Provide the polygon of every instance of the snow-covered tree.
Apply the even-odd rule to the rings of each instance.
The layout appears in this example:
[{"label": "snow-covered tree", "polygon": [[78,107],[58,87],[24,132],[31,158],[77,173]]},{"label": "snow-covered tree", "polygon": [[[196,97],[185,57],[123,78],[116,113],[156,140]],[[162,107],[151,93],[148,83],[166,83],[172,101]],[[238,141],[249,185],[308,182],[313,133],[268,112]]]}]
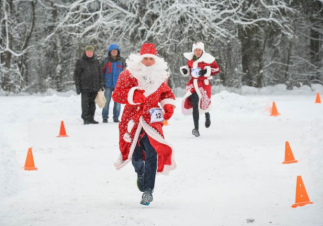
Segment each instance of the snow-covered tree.
[{"label": "snow-covered tree", "polygon": [[31,92],[44,91],[50,88],[61,91],[73,88],[73,73],[75,61],[83,54],[85,45],[92,44],[95,48],[95,54],[100,59],[105,56],[109,44],[116,43],[121,47],[122,56],[127,57],[132,51],[138,51],[144,42],[154,42],[159,53],[169,64],[169,70],[172,75],[170,83],[175,87],[183,87],[187,81],[179,73],[179,67],[187,63],[181,53],[190,51],[193,43],[197,41],[204,41],[207,51],[214,55],[221,69],[218,79],[214,79],[211,83],[237,87],[244,85],[259,87],[283,83],[288,84],[291,88],[295,85],[308,84],[322,81],[322,29],[322,0],[307,1],[303,0],[155,0],[73,0],[0,0],[1,7],[0,52],[1,56],[0,69],[1,88],[10,91],[27,91]]}]

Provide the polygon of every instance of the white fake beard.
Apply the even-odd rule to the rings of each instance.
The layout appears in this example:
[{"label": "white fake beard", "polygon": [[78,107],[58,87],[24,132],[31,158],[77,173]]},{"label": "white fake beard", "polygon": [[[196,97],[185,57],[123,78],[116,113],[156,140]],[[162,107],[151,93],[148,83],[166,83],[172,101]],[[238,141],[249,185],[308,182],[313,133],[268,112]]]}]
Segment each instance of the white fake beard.
[{"label": "white fake beard", "polygon": [[140,59],[140,55],[136,55],[138,56],[133,56],[129,57],[129,61],[127,63],[129,72],[138,80],[138,87],[143,89],[145,90],[144,94],[146,97],[150,95],[156,91],[166,79],[168,79],[169,75],[167,72],[167,64],[162,58],[156,57],[155,62],[155,64],[151,66],[146,66],[142,64]]}]

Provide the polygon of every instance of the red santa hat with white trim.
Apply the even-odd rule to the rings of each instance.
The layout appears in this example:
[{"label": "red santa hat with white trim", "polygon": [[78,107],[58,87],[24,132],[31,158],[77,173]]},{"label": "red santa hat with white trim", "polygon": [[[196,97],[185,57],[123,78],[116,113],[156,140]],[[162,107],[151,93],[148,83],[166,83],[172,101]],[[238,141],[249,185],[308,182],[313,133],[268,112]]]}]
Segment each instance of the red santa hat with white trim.
[{"label": "red santa hat with white trim", "polygon": [[155,68],[158,64],[159,66],[157,67],[161,67],[164,68],[162,69],[167,71],[168,68],[167,64],[163,58],[157,56],[157,50],[155,49],[155,45],[152,43],[144,43],[141,48],[140,53],[131,53],[126,60],[127,67],[128,69],[132,68],[133,69],[138,67],[138,65],[142,65],[139,63],[146,57],[150,58],[150,57],[155,59]]},{"label": "red santa hat with white trim", "polygon": [[140,56],[143,58],[147,57],[156,58],[157,56],[156,54],[157,52],[153,43],[144,43],[141,48],[140,52]]}]

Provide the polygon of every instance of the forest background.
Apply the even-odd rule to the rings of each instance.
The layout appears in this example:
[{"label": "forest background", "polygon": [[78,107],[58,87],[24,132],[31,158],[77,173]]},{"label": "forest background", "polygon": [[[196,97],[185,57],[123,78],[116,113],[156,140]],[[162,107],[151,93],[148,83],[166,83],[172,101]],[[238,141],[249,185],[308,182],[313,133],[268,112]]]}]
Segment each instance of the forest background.
[{"label": "forest background", "polygon": [[314,84],[323,84],[323,0],[151,0],[42,0],[0,0],[0,91],[7,94],[24,92],[29,93],[45,92],[48,88],[61,92],[75,89],[73,76],[76,60],[83,55],[85,46],[91,43],[95,48],[95,54],[100,61],[107,56],[107,48],[112,43],[118,44],[121,49],[121,55],[126,58],[131,52],[139,51],[142,44],[146,42],[154,43],[160,56],[164,58],[168,63],[171,76],[169,82],[172,88],[184,88],[188,80],[179,73],[179,67],[187,64],[182,53],[191,51],[192,44],[198,41],[205,42],[206,51],[214,56],[221,69],[221,73],[210,83],[238,89],[244,86],[259,88],[280,84],[284,84],[287,90],[306,85],[310,87]]}]

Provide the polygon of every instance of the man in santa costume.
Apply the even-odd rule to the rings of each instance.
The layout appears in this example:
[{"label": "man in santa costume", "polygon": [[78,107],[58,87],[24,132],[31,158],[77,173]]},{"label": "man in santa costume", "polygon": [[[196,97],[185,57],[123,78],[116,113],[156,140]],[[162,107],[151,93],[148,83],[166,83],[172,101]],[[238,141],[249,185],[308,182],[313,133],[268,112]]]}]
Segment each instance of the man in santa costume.
[{"label": "man in santa costume", "polygon": [[143,192],[141,204],[148,205],[153,199],[152,194],[155,184],[156,171],[166,173],[175,168],[175,164],[172,147],[166,141],[164,137],[162,128],[164,119],[167,120],[173,115],[175,104],[175,97],[167,83],[169,75],[167,72],[167,64],[164,60],[156,55],[156,51],[154,44],[146,43],[141,48],[140,54],[131,54],[127,61],[127,70],[121,73],[112,97],[114,101],[125,105],[119,128],[119,145],[121,153],[120,159],[114,164],[118,170],[131,161],[137,174],[137,185],[139,190]]},{"label": "man in santa costume", "polygon": [[190,79],[186,87],[186,93],[183,98],[182,106],[182,110],[183,114],[188,115],[193,113],[194,128],[191,133],[197,137],[200,136],[199,129],[199,113],[205,113],[205,127],[209,128],[211,124],[210,115],[209,111],[210,111],[212,107],[211,102],[211,90],[210,79],[215,75],[220,72],[220,68],[215,61],[215,58],[211,55],[205,52],[204,47],[204,43],[201,42],[193,43],[192,52],[184,53],[184,57],[188,60],[187,66],[182,66],[180,69],[181,74],[185,76],[190,76]]}]

